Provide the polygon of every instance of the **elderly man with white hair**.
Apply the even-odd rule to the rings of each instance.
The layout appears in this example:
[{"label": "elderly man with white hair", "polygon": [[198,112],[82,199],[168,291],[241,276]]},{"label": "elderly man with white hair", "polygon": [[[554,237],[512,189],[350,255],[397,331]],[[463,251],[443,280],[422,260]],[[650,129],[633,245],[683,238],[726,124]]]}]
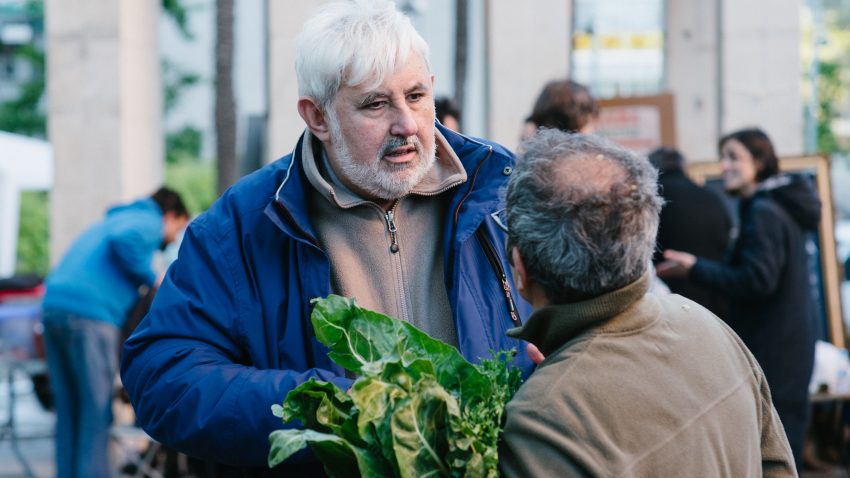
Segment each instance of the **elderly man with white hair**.
[{"label": "elderly man with white hair", "polygon": [[796,476],[793,457],[762,372],[752,354],[732,330],[706,309],[681,296],[648,294],[650,259],[654,250],[661,200],[657,192],[657,173],[646,159],[596,136],[545,130],[524,143],[506,193],[508,246],[514,268],[517,290],[536,308],[523,326],[508,333],[537,345],[545,358],[506,408],[507,421],[499,460],[505,477],[657,477],[676,476],[715,477]]},{"label": "elderly man with white hair", "polygon": [[[243,468],[232,473],[259,476],[268,456],[268,434],[283,425],[269,410],[302,382],[315,377],[348,389],[353,379],[327,357],[327,349],[316,340],[310,326],[311,299],[334,293],[357,298],[359,305],[403,319],[456,348],[471,362],[490,356],[489,351],[523,347],[521,341],[505,336],[508,329],[520,325],[529,304],[515,297],[495,213],[502,208],[498,193],[512,173],[513,155],[499,145],[462,136],[435,124],[433,84],[426,43],[392,1],[362,0],[327,3],[304,27],[297,43],[296,68],[300,93],[297,109],[307,126],[292,153],[238,182],[188,228],[177,260],[168,272],[149,314],[126,344],[121,374],[142,426],[154,439],[193,456]],[[294,476],[317,476],[322,470],[309,455],[281,466]],[[514,361],[527,374],[532,362],[523,352]]]}]

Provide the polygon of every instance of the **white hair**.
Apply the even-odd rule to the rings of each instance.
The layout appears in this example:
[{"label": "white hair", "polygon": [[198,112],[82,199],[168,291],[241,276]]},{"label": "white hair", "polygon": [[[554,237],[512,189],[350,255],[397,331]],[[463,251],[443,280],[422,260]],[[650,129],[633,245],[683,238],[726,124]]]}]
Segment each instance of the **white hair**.
[{"label": "white hair", "polygon": [[364,85],[368,88],[375,88],[390,74],[406,61],[411,52],[420,54],[428,66],[429,47],[413,26],[409,18],[397,9],[393,1],[385,0],[346,0],[326,4],[307,22],[297,39],[295,68],[299,87],[299,95],[313,98],[323,108],[327,107],[343,84],[350,86]]}]

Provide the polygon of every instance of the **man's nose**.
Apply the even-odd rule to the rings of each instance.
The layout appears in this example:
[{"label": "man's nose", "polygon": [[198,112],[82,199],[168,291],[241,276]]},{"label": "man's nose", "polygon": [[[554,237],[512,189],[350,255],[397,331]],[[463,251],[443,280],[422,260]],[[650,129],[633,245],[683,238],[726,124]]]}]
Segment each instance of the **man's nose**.
[{"label": "man's nose", "polygon": [[412,110],[406,105],[396,108],[396,113],[393,119],[390,132],[393,136],[408,137],[415,135],[418,131],[418,126]]}]

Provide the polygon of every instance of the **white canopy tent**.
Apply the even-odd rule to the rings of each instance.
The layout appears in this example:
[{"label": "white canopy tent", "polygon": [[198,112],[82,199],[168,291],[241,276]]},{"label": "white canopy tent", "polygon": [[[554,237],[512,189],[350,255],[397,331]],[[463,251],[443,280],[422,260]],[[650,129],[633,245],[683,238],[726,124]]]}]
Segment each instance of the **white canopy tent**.
[{"label": "white canopy tent", "polygon": [[52,187],[54,170],[51,146],[45,141],[0,131],[0,277],[7,277],[14,274],[15,268],[19,220],[21,191],[30,190],[48,190]]}]

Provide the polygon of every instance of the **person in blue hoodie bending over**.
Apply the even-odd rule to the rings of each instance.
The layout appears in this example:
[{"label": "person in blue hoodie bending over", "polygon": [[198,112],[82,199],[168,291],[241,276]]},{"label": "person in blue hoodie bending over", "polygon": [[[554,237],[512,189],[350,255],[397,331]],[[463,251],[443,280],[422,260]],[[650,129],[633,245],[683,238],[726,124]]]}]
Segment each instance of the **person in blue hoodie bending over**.
[{"label": "person in blue hoodie bending over", "polygon": [[140,286],[155,286],[157,278],[152,265],[153,256],[156,251],[175,240],[178,234],[188,224],[189,216],[181,197],[172,190],[161,188],[150,197],[110,209],[102,220],[89,227],[80,235],[45,281],[46,291],[43,301],[43,318],[48,367],[57,413],[56,466],[58,478],[94,478],[112,476],[107,451],[112,414],[113,380],[116,376],[120,330],[128,312],[138,299]]}]

